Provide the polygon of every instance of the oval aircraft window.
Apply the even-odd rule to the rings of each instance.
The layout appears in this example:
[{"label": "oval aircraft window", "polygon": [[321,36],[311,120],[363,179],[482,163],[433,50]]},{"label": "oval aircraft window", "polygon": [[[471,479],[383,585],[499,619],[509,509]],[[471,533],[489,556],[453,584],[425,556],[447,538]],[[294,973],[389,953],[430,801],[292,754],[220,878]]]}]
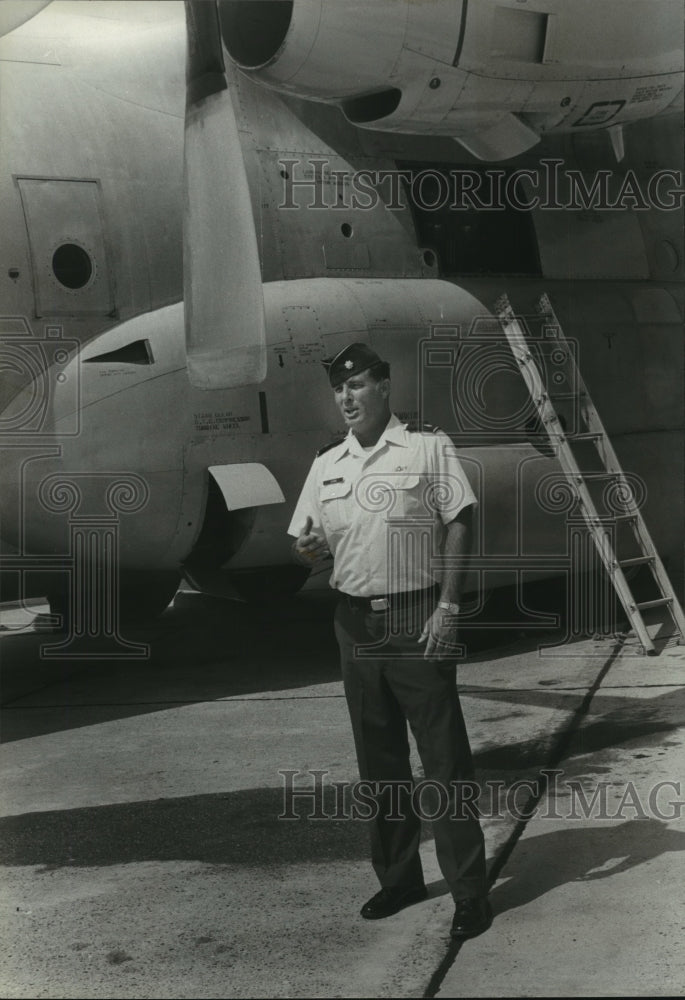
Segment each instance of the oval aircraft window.
[{"label": "oval aircraft window", "polygon": [[91,278],[93,267],[91,259],[87,252],[81,247],[72,243],[64,243],[54,252],[52,260],[52,267],[54,275],[61,284],[70,289],[79,289],[85,286]]}]

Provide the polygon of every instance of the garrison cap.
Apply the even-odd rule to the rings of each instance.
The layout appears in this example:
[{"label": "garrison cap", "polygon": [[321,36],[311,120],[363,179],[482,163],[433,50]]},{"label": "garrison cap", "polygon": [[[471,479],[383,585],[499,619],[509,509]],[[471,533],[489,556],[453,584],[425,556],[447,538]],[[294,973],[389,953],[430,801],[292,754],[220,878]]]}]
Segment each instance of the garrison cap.
[{"label": "garrison cap", "polygon": [[335,388],[343,383],[348,378],[373,367],[384,363],[377,353],[364,343],[357,342],[349,345],[342,350],[332,359],[327,359],[322,362],[327,371],[331,387]]}]

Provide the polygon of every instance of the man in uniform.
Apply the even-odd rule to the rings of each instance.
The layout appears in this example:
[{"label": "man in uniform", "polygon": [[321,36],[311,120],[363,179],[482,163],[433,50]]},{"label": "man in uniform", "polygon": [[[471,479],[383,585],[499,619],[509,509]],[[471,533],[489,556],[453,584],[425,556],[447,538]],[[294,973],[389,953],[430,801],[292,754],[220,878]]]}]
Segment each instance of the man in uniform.
[{"label": "man in uniform", "polygon": [[[345,439],[319,451],[306,480],[288,530],[295,538],[295,557],[311,566],[330,555],[334,558],[331,585],[339,590],[335,628],[361,778],[376,790],[377,814],[371,823],[372,861],[382,889],[360,909],[365,919],[386,917],[427,897],[419,852],[422,802],[417,802],[411,771],[407,721],[411,726],[424,769],[426,784],[438,797],[438,808],[431,811],[438,861],[456,904],[451,933],[457,939],[472,937],[489,928],[492,918],[487,896],[483,834],[473,804],[471,751],[456,687],[455,640],[460,597],[471,540],[471,516],[476,500],[449,437],[433,428],[423,433],[404,425],[391,411],[389,367],[367,344],[353,343],[326,364],[331,386],[348,430]],[[443,565],[440,583],[434,563],[441,554]]]}]

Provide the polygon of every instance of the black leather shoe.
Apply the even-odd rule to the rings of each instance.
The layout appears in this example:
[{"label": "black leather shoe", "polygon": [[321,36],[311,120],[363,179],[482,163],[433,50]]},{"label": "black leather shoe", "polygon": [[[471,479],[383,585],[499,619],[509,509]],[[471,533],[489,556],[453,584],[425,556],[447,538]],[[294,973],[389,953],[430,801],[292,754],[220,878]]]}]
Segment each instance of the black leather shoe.
[{"label": "black leather shoe", "polygon": [[451,937],[459,939],[464,939],[474,937],[482,933],[490,927],[493,917],[489,902],[486,897],[476,897],[457,901],[455,905],[455,912],[451,927]]},{"label": "black leather shoe", "polygon": [[408,906],[426,899],[427,895],[427,888],[423,885],[406,888],[383,888],[369,900],[365,903],[360,912],[362,917],[366,919],[378,919],[387,917]]}]

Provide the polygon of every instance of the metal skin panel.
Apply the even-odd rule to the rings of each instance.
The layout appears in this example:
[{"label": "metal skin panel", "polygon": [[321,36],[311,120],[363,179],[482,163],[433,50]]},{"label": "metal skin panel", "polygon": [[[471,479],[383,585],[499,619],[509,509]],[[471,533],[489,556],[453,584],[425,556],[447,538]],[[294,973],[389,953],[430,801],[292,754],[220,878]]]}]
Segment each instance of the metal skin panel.
[{"label": "metal skin panel", "polygon": [[[109,258],[119,315],[44,317],[12,351],[48,344],[44,326],[55,326],[70,345],[70,361],[50,366],[44,384],[47,404],[37,427],[8,427],[28,396],[14,395],[0,422],[6,455],[0,485],[3,539],[44,554],[60,552],[69,534],[66,516],[47,514],[36,493],[47,476],[127,472],[145,481],[150,495],[141,510],[120,515],[121,570],[179,570],[196,545],[205,520],[210,466],[262,465],[278,483],[286,503],[261,506],[250,537],[226,567],[286,565],[290,558],[285,528],[314,453],[340,430],[340,416],[319,361],[354,339],[367,341],[392,362],[393,404],[402,417],[424,416],[456,433],[452,369],[422,369],[421,350],[434,322],[464,331],[504,287],[520,303],[548,290],[568,337],[580,343],[582,371],[625,466],[644,478],[648,488],[646,516],[660,549],[680,559],[682,526],[678,473],[672,471],[681,453],[682,311],[676,300],[682,249],[675,210],[627,213],[608,243],[620,238],[627,248],[616,256],[612,283],[597,280],[604,261],[585,257],[582,240],[571,240],[566,211],[539,210],[538,241],[544,277],[514,277],[508,272],[438,281],[440,261],[429,264],[409,207],[378,204],[364,211],[334,206],[283,210],[279,158],[321,154],[336,169],[391,169],[397,160],[467,169],[475,162],[448,138],[387,133],[353,127],[334,106],[282,96],[228,65],[238,136],[250,176],[240,201],[252,209],[264,288],[267,363],[265,379],[237,388],[198,388],[189,381],[185,348],[181,240],[185,28],[179,5],[133,4],[127,16],[115,2],[83,38],[75,40],[97,5],[53,5],[0,42],[2,257],[0,289],[7,314],[29,322],[33,306],[31,256],[15,175],[97,179],[101,188]],[[461,439],[466,465],[483,496],[479,547],[486,555],[515,554],[523,521],[526,547],[536,554],[559,555],[565,543],[563,515],[538,511],[534,485],[557,465],[532,445],[521,428],[508,441]],[[678,163],[671,150],[662,154],[663,121],[648,129],[640,122],[626,130],[626,160],[646,178],[656,163],[671,169]],[[566,166],[585,166],[618,171],[605,136],[588,130],[568,144],[545,141],[544,155],[562,155]],[[424,4],[413,4],[406,23],[417,27],[417,53],[404,49],[401,59],[444,60],[448,46],[435,21],[422,34],[416,21]],[[150,342],[151,364],[80,360],[110,354],[140,340]],[[237,192],[219,164],[217,176],[204,178],[204,194],[225,208]],[[506,374],[493,382],[496,415],[519,407],[517,391]],[[193,242],[200,253],[208,236],[240,243],[208,210]],[[551,279],[548,264],[555,251],[587,279]],[[421,121],[431,125],[430,94],[443,101],[443,86],[430,91],[428,71],[423,78]],[[483,113],[498,114],[496,80],[482,89]],[[227,299],[240,290],[239,270],[225,272]],[[478,113],[478,77],[466,75],[473,110]],[[487,585],[511,581],[511,573],[488,571]],[[8,44],[17,42],[20,61],[7,61]],[[531,151],[512,165],[537,165]],[[91,483],[84,495],[96,506],[97,491]],[[534,109],[545,114],[541,92]],[[552,104],[561,104],[557,80]],[[460,86],[451,93],[458,106]]]},{"label": "metal skin panel", "polygon": [[[35,293],[35,312],[37,316],[81,313],[108,314],[115,308],[109,263],[106,251],[99,185],[97,181],[41,178],[17,178],[20,191],[32,257]],[[64,247],[76,247],[88,262],[87,272],[75,276],[76,285],[69,286],[61,282],[54,264],[55,256]]]},{"label": "metal skin panel", "polygon": [[42,10],[51,0],[7,0],[0,9],[0,37],[7,34],[26,21],[29,20]]},{"label": "metal skin panel", "polygon": [[[17,280],[10,280],[4,268],[0,278],[0,294],[7,312],[26,309],[27,286],[33,275],[25,262],[30,252],[19,192],[13,177],[86,178],[99,181],[110,280],[116,295],[118,321],[180,299],[181,260],[179,255],[182,158],[178,156],[183,130],[183,36],[181,10],[176,7],[174,28],[171,32],[163,3],[153,29],[140,32],[141,25],[108,18],[106,32],[101,18],[88,16],[89,5],[71,9],[67,17],[59,4],[50,4],[44,11],[0,41],[0,116],[2,123],[0,150],[0,200],[9,264],[21,272]],[[70,334],[83,340],[111,324],[111,320],[86,317],[70,325]],[[122,51],[130,57],[129,69],[121,75]],[[79,296],[72,296],[74,311],[78,316]]]},{"label": "metal skin panel", "polygon": [[[513,0],[471,0],[468,6],[464,39],[458,62],[459,68],[489,76],[508,76],[535,79],[616,79],[682,72],[682,47],[679,33],[682,23],[682,5],[676,0],[661,0],[656,4],[648,0],[610,0],[600,3],[589,0],[546,0],[535,4],[534,10]],[[543,38],[541,47],[531,46],[533,29],[528,23],[535,18],[548,21],[544,27],[550,38]],[[518,19],[523,25],[516,29]]]},{"label": "metal skin panel", "polygon": [[[535,145],[543,132],[569,132],[650,117],[676,105],[683,87],[682,6],[677,0],[629,0],[605,0],[600,5],[593,0],[548,0],[532,9],[514,0],[481,0],[454,4],[439,0],[425,5],[401,0],[337,3],[320,0],[294,0],[287,32],[274,38],[272,49],[251,62],[241,58],[240,46],[226,38],[227,49],[239,66],[269,86],[310,99],[340,104],[351,121],[364,128],[452,136],[479,159],[494,160],[516,156]],[[249,6],[237,0],[223,5],[230,10],[233,29],[249,16]]]}]

